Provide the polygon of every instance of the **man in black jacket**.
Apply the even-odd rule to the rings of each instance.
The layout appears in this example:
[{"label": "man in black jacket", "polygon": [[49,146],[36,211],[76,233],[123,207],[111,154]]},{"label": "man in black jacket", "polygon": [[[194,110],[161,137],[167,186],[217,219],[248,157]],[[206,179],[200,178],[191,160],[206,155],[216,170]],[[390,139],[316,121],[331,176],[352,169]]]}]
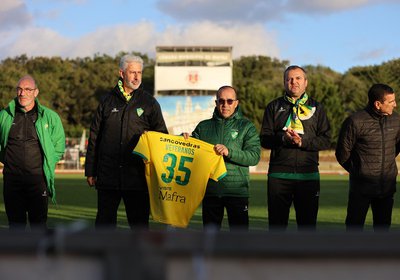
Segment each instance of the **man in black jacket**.
[{"label": "man in black jacket", "polygon": [[296,213],[296,220],[299,229],[315,229],[318,211],[320,184],[318,165],[319,151],[330,147],[330,126],[325,112],[321,104],[309,97],[305,91],[308,83],[306,72],[303,68],[295,65],[287,68],[284,73],[285,94],[269,103],[265,109],[260,136],[262,148],[271,149],[268,176],[268,217],[270,229],[287,229],[290,207],[293,202]]},{"label": "man in black jacket", "polygon": [[395,94],[392,88],[384,84],[374,84],[368,92],[368,104],[365,109],[353,114],[344,121],[339,136],[336,152],[337,161],[350,173],[350,182],[346,223],[347,230],[362,229],[364,225],[366,216],[370,205],[373,213],[373,224],[374,230],[381,229],[388,230],[391,224],[393,201],[393,196],[396,190],[396,177],[398,173],[395,159],[399,152],[400,146],[400,116],[392,110],[396,107]]},{"label": "man in black jacket", "polygon": [[98,194],[98,210],[96,218],[96,228],[106,226],[115,228],[117,220],[117,211],[122,198],[124,202],[128,221],[130,227],[148,228],[149,211],[149,199],[145,177],[143,160],[132,152],[138,141],[141,134],[145,131],[155,131],[168,133],[159,104],[155,98],[140,88],[143,68],[143,61],[139,56],[126,55],[121,58],[119,68],[120,78],[114,89],[101,100],[91,126],[85,165],[85,173],[89,186],[95,186]]}]

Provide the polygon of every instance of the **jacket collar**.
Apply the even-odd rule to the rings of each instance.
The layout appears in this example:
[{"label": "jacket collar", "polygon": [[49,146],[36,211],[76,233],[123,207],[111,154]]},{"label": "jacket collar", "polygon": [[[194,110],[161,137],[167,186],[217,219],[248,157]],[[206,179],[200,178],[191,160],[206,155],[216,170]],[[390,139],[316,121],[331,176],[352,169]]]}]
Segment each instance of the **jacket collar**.
[{"label": "jacket collar", "polygon": [[372,117],[376,119],[380,119],[386,117],[386,115],[383,115],[374,108],[372,106],[368,105],[367,106],[365,109]]},{"label": "jacket collar", "polygon": [[[10,101],[6,109],[5,110],[13,117],[15,117],[15,111],[18,103],[17,98],[14,98],[14,99]],[[38,99],[36,97],[35,100],[35,106],[37,109],[38,114],[42,115],[43,113],[43,109]]]},{"label": "jacket collar", "polygon": [[[122,93],[119,87],[118,82],[121,81],[123,82],[123,80],[120,76],[118,80],[118,81],[114,89],[117,96],[126,102],[126,98],[124,96],[123,91]],[[132,96],[130,100],[133,100],[135,96],[136,95],[143,91],[142,87],[142,83],[137,90],[132,91]]]}]

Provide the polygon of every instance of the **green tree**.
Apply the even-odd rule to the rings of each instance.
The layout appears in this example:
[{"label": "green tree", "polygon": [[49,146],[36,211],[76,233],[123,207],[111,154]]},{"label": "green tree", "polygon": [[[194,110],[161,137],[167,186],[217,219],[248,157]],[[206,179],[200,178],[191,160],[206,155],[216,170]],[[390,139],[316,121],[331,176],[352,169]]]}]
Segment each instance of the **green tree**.
[{"label": "green tree", "polygon": [[[5,59],[0,64],[0,109],[5,107],[16,95],[15,87],[18,81],[23,75],[30,74],[36,79],[40,92],[39,98],[41,103],[60,113],[68,137],[79,137],[83,129],[88,129],[100,98],[114,87],[119,77],[118,64],[121,57],[126,52],[122,52],[114,57],[97,54],[92,57],[69,59],[63,59],[59,57],[41,57],[29,58],[25,55]],[[400,87],[400,59],[395,59],[379,65],[351,68],[343,75],[334,71],[327,67],[306,65],[309,80],[307,92],[324,106],[332,127],[332,147],[336,142],[338,132],[343,121],[349,114],[364,107],[367,102],[367,93],[370,86],[375,83],[386,83],[393,87],[397,92]],[[283,94],[283,73],[290,61],[274,59],[264,56],[246,56],[234,60],[233,67],[233,86],[237,89],[241,107],[245,116],[255,123],[256,128],[260,128],[265,107],[269,102]],[[155,62],[146,55],[136,52],[131,52],[142,57],[145,65],[142,82],[144,89],[150,93],[154,93],[154,68]]]},{"label": "green tree", "polygon": [[261,126],[264,110],[268,103],[275,98],[282,95],[283,91],[283,78],[282,74],[288,63],[287,61],[281,61],[264,56],[250,56],[248,57],[242,57],[239,59],[234,61],[233,68],[233,86],[237,89],[241,107],[244,115],[254,123],[259,130]]},{"label": "green tree", "polygon": [[313,66],[309,65],[304,67],[307,72],[308,81],[307,94],[322,104],[329,120],[331,127],[331,136],[332,146],[334,146],[337,140],[339,129],[344,119],[344,109],[341,103],[338,83],[341,78],[341,74],[338,73],[329,68],[321,66]]},{"label": "green tree", "polygon": [[17,57],[13,59],[9,58],[5,59],[0,65],[0,109],[1,109],[7,106],[11,99],[15,98],[16,94],[16,86],[18,81],[21,77],[27,73],[25,69],[25,65],[28,60],[27,55],[23,55]]}]

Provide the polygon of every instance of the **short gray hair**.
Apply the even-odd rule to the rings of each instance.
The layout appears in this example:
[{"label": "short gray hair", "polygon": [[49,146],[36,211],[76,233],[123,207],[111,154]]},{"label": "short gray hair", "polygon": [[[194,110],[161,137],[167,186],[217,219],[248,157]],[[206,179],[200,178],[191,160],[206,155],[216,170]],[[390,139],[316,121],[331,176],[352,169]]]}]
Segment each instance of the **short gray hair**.
[{"label": "short gray hair", "polygon": [[142,58],[138,56],[129,54],[125,54],[127,55],[122,56],[120,60],[119,66],[120,70],[125,71],[128,65],[128,64],[133,63],[133,62],[141,64],[141,67],[143,71],[143,67],[144,63]]}]

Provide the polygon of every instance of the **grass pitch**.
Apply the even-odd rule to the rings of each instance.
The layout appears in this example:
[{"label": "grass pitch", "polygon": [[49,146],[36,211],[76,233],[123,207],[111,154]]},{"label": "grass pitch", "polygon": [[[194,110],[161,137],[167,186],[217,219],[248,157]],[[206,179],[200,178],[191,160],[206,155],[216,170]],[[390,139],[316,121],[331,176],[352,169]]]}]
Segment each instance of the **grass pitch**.
[{"label": "grass pitch", "polygon": [[[97,209],[97,195],[95,189],[89,188],[86,182],[86,178],[81,174],[56,174],[57,205],[49,204],[48,227],[53,228],[60,226],[69,226],[77,222],[82,222],[88,227],[93,227]],[[344,222],[346,214],[347,197],[348,189],[348,175],[321,175],[321,186],[320,205],[318,217],[318,230],[341,231],[345,229]],[[267,184],[266,175],[251,175],[250,204],[249,203],[250,226],[250,231],[267,231],[267,219],[266,188]],[[199,206],[186,230],[202,230],[201,217],[201,210]],[[400,204],[395,197],[395,203],[393,211],[392,230],[400,230]],[[118,213],[118,228],[128,228],[128,224],[126,219],[124,206],[122,201]],[[0,228],[7,228],[7,220],[4,208],[3,198],[1,194],[0,199]],[[292,206],[290,217],[289,226],[289,230],[296,230],[294,211]],[[366,230],[371,230],[372,219],[371,210],[370,210],[367,217],[366,224]],[[151,221],[151,229],[162,229],[166,226]],[[225,216],[224,220],[223,229],[227,230],[227,220]],[[2,176],[0,176],[0,187],[1,193],[3,188]]]}]

